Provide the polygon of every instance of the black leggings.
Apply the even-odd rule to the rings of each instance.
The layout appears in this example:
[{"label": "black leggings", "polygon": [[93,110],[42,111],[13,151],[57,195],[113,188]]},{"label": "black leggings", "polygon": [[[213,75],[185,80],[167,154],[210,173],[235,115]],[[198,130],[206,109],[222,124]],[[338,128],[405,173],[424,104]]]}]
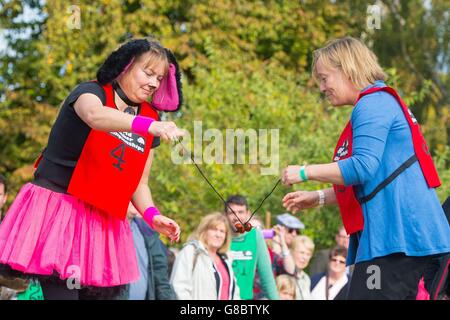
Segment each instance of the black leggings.
[{"label": "black leggings", "polygon": [[3,285],[8,285],[8,281],[16,285],[24,282],[31,277],[39,281],[43,294],[45,300],[128,300],[128,287],[125,285],[110,287],[82,287],[79,289],[68,289],[67,280],[61,280],[57,274],[49,276],[35,275],[24,274],[24,273],[11,269],[8,265],[0,264],[0,280],[6,283],[0,283]]},{"label": "black leggings", "polygon": [[[434,256],[413,257],[398,253],[355,264],[355,267],[351,279],[348,295],[347,299],[354,300],[415,300],[418,290],[418,284],[428,265]],[[377,280],[379,285],[376,284]]]},{"label": "black leggings", "polygon": [[70,289],[66,286],[57,283],[53,283],[47,282],[49,283],[45,283],[41,284],[44,300],[80,300],[79,294],[79,290],[75,289]]},{"label": "black leggings", "polygon": [[41,285],[44,297],[44,300],[127,300],[127,290],[125,285],[112,287],[82,287],[79,289],[74,288],[69,290],[66,281],[56,278],[51,281],[43,281]]}]

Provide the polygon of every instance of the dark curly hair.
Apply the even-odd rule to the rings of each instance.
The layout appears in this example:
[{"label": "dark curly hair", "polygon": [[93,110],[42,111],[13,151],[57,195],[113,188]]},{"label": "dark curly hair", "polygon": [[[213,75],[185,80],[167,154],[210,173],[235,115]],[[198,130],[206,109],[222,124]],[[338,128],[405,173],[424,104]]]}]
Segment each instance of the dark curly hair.
[{"label": "dark curly hair", "polygon": [[163,58],[168,60],[166,50],[159,42],[145,38],[143,39],[135,39],[127,42],[109,55],[97,72],[97,79],[100,84],[104,85],[110,83],[120,75],[131,61],[138,58],[143,54],[149,52],[153,52],[157,56],[165,57]]}]

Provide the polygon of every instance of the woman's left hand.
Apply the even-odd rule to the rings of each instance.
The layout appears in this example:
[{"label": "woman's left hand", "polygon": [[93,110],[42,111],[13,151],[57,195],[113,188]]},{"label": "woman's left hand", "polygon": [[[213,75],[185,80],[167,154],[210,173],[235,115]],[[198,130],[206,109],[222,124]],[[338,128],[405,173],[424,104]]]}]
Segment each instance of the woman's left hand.
[{"label": "woman's left hand", "polygon": [[172,242],[178,242],[180,237],[180,228],[178,224],[173,220],[163,215],[158,215],[153,218],[153,227],[155,231],[168,237],[171,241]]},{"label": "woman's left hand", "polygon": [[295,165],[290,165],[283,170],[281,176],[282,183],[285,185],[290,185],[295,184],[301,182],[300,175],[300,170],[301,166]]}]

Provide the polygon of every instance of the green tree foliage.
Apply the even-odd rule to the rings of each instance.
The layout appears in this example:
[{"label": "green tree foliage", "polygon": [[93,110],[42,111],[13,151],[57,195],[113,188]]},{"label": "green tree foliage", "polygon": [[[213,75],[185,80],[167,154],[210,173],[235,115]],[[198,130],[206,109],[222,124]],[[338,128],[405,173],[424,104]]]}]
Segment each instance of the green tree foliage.
[{"label": "green tree foliage", "polygon": [[384,1],[382,24],[380,29],[371,34],[374,49],[384,67],[396,68],[400,79],[402,91],[416,98],[410,104],[413,112],[422,124],[423,130],[426,134],[429,142],[434,146],[435,150],[443,151],[446,145],[450,144],[450,130],[449,97],[450,80],[447,75],[450,61],[450,47],[449,42],[450,32],[450,7],[448,1],[442,0],[435,0],[427,2],[420,0],[403,0],[399,1]]},{"label": "green tree foliage", "polygon": [[[361,1],[297,1],[267,0],[261,1],[225,0],[216,1],[136,0],[63,1],[59,0],[4,0],[0,6],[0,24],[7,47],[0,59],[0,170],[11,179],[13,192],[32,177],[32,163],[46,143],[49,131],[62,101],[77,83],[94,78],[96,71],[108,54],[131,35],[137,37],[153,35],[175,52],[183,71],[186,103],[181,113],[168,116],[193,134],[194,121],[202,121],[203,130],[215,128],[225,136],[226,129],[279,129],[280,169],[289,164],[329,162],[336,141],[351,112],[350,108],[333,108],[323,100],[310,76],[310,67],[313,50],[322,46],[327,40],[347,35],[363,38],[374,50],[390,75],[390,83],[400,90],[422,123],[438,166],[444,186],[437,190],[442,201],[447,195],[450,178],[448,75],[449,23],[448,4],[445,0],[426,1],[376,1],[383,9],[380,29],[369,29],[366,24],[368,4]],[[201,216],[212,211],[222,210],[223,205],[192,164],[174,165],[171,159],[174,147],[163,143],[157,150],[150,181],[151,188],[156,202],[163,212],[177,218],[183,229],[183,241],[198,223]],[[261,165],[251,164],[247,157],[244,164],[225,165],[202,163],[201,168],[224,196],[240,193],[248,196],[253,210],[278,179],[278,175],[261,175]],[[303,211],[301,218],[307,226],[307,231],[320,247],[331,245],[340,220],[336,207]],[[258,213],[269,211],[274,215],[282,213],[281,197],[291,189],[279,186]],[[328,186],[311,182],[294,188],[313,190]],[[206,139],[203,143],[203,151],[215,141]],[[246,141],[248,154],[253,143]]]}]

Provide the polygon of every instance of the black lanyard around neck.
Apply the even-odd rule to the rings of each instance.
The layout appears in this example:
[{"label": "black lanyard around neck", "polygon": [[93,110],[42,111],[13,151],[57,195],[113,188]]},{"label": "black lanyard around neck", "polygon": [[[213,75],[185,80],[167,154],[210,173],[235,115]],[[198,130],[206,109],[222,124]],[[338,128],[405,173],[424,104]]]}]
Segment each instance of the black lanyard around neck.
[{"label": "black lanyard around neck", "polygon": [[122,89],[117,81],[113,81],[112,84],[113,87],[115,91],[124,102],[129,106],[133,106],[135,107],[140,106],[140,103],[137,103],[130,100]]}]

